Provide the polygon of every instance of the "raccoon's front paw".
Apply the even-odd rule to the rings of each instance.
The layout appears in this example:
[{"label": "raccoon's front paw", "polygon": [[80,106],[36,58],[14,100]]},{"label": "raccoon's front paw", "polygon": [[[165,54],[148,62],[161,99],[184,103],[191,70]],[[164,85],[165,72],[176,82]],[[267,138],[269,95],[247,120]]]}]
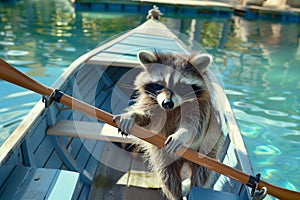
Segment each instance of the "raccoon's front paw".
[{"label": "raccoon's front paw", "polygon": [[183,145],[183,143],[175,139],[174,138],[173,136],[169,136],[166,141],[165,144],[164,150],[168,153],[170,154],[171,153],[176,153]]},{"label": "raccoon's front paw", "polygon": [[123,135],[128,136],[130,133],[130,131],[135,122],[135,113],[122,113],[124,114],[116,115],[115,115],[113,119],[114,121],[119,120],[119,122],[118,127],[119,127],[118,131]]},{"label": "raccoon's front paw", "polygon": [[168,137],[165,142],[165,146],[164,148],[167,153],[175,153],[180,150],[183,146],[188,146],[187,138],[186,135],[188,134],[187,131],[182,130],[178,130],[178,131]]}]

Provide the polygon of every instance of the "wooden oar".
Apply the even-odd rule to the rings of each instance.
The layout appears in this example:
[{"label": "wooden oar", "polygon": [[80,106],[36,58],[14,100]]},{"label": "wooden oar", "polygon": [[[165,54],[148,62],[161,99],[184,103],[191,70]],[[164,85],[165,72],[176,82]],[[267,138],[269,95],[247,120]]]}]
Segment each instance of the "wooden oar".
[{"label": "wooden oar", "polygon": [[[236,180],[249,186],[254,184],[250,181],[256,178],[254,177],[234,168],[228,166],[202,154],[187,148],[183,146],[178,153],[182,157],[195,163],[208,168],[219,173]],[[42,95],[46,95],[48,96],[52,95],[55,90],[40,83],[32,79],[26,75],[16,69],[6,62],[0,58],[0,78],[7,81],[20,86],[36,92]],[[59,93],[58,98],[59,102],[74,109],[89,115],[97,119],[116,127],[118,122],[116,124],[113,120],[113,115],[81,101],[71,97],[71,96],[65,94]],[[161,148],[164,147],[164,142],[167,139],[159,134],[156,134],[139,126],[135,125],[131,129],[131,134],[135,136]],[[268,193],[280,199],[289,199],[291,200],[300,199],[300,193],[298,192],[278,187],[264,181],[260,180],[258,184],[258,189],[265,187],[268,189]]]}]

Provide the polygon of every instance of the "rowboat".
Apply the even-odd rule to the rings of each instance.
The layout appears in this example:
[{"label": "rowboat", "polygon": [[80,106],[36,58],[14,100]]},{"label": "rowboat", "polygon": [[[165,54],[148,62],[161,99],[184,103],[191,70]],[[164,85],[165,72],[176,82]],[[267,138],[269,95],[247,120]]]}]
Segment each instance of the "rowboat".
[{"label": "rowboat", "polygon": [[[52,88],[45,87],[22,75],[17,75],[7,78],[9,73],[2,72],[5,66],[10,65],[1,60],[1,78],[37,92],[44,95],[24,120],[0,148],[0,199],[163,199],[155,172],[150,172],[140,153],[129,150],[133,141],[138,139],[133,135],[126,137],[122,137],[109,117],[102,122],[98,120],[108,113],[116,114],[121,112],[127,105],[133,90],[133,79],[140,70],[136,55],[138,51],[148,49],[160,49],[182,53],[189,53],[195,50],[195,46],[182,38],[179,33],[175,33],[170,30],[155,17],[152,17],[141,25],[101,45],[75,60],[52,86]],[[258,187],[259,177],[247,176],[245,183],[237,180],[231,171],[241,171],[247,174],[253,174],[253,170],[240,132],[232,110],[215,70],[209,69],[204,79],[209,83],[210,91],[213,97],[213,103],[219,119],[217,125],[224,135],[225,144],[221,161],[228,169],[226,173],[217,165],[214,170],[220,173],[212,188],[193,187],[189,194],[189,199],[252,199],[249,186]],[[22,84],[7,79],[16,79],[22,79]],[[72,100],[67,104],[66,95]],[[99,109],[106,111],[98,114]],[[205,164],[209,167],[215,167],[210,164]],[[19,73],[12,69],[11,73]],[[136,132],[144,132],[138,128]]]}]

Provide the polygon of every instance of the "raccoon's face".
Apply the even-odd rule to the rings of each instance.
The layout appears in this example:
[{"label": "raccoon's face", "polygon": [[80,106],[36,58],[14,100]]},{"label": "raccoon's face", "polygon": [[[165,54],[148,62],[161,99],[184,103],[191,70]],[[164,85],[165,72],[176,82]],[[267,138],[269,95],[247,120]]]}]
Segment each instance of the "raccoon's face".
[{"label": "raccoon's face", "polygon": [[149,83],[144,86],[144,90],[150,98],[157,101],[158,104],[165,109],[171,109],[175,108],[183,103],[183,102],[195,100],[204,90],[201,86],[195,84],[191,85],[184,82],[179,82],[177,83],[173,86],[168,86],[167,82],[155,82],[153,83]]},{"label": "raccoon's face", "polygon": [[136,79],[135,85],[147,95],[155,102],[165,109],[173,109],[188,101],[194,101],[205,92],[207,88],[200,74],[211,62],[211,57],[207,54],[200,54],[188,60],[187,60],[180,56],[175,54],[154,54],[147,51],[143,51],[138,54],[140,62],[141,62],[145,69]]}]

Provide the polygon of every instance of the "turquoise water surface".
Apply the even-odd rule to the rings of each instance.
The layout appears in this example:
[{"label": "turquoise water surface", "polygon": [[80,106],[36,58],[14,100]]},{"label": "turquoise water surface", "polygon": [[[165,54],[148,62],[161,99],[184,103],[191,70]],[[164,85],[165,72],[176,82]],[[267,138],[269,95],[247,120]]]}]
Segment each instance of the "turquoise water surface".
[{"label": "turquoise water surface", "polygon": [[[199,42],[209,53],[213,54],[216,63],[222,75],[227,94],[235,113],[255,171],[261,173],[264,180],[276,185],[290,189],[300,191],[300,78],[300,49],[299,45],[300,25],[295,23],[282,23],[270,21],[248,21],[238,17],[232,19],[210,18],[181,18],[176,17],[165,17],[161,20],[174,30],[186,33],[191,39]],[[20,1],[16,6],[0,5],[0,56],[22,71],[45,84],[50,86],[68,66],[79,56],[92,49],[111,36],[130,29],[142,23],[145,15],[141,14],[134,14],[79,12],[75,12],[67,1],[54,0],[50,1]],[[6,139],[40,98],[41,96],[0,80],[0,145]]]}]

